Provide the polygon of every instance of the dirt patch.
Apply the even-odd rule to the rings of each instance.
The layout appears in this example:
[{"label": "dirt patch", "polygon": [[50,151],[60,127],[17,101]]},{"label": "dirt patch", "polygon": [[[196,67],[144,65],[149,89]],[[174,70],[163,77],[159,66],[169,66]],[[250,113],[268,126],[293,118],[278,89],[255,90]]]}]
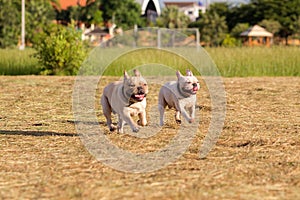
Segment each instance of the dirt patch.
[{"label": "dirt patch", "polygon": [[[0,81],[0,199],[120,199],[124,198],[139,199],[300,199],[300,78],[285,77],[273,78],[224,78],[227,97],[227,105],[226,118],[224,129],[215,147],[210,153],[206,159],[199,159],[200,146],[206,134],[210,121],[211,107],[209,94],[203,82],[198,98],[197,106],[198,110],[197,114],[201,120],[196,136],[187,152],[177,161],[160,170],[149,173],[135,174],[119,172],[104,165],[89,154],[75,130],[74,119],[72,111],[72,94],[75,77],[18,76],[14,77],[1,76]],[[105,126],[99,103],[95,102],[100,125],[114,144],[133,152],[152,152],[166,145],[174,135],[178,127],[173,120],[173,111],[168,111],[167,124],[160,135],[147,139],[137,139],[133,137],[110,133]],[[157,103],[157,86],[151,86],[148,100],[149,108]],[[108,77],[102,80],[101,86],[115,78]],[[98,92],[97,99],[102,95]],[[103,90],[100,85],[99,91]]]}]

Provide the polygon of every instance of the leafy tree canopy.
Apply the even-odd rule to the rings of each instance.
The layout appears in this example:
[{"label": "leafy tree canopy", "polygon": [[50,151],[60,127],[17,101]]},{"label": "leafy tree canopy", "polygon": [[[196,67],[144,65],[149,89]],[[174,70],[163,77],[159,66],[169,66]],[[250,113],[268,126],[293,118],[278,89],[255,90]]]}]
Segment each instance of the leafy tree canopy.
[{"label": "leafy tree canopy", "polygon": [[101,5],[101,9],[103,12],[103,20],[106,22],[112,22],[116,24],[118,26],[123,28],[124,29],[128,29],[132,28],[136,24],[140,26],[144,25],[146,21],[141,18],[141,6],[133,0],[112,0],[106,1],[108,0],[102,0]]},{"label": "leafy tree canopy", "polygon": [[280,36],[286,38],[291,35],[298,31],[298,27],[296,22],[300,15],[300,0],[287,0],[283,1],[273,0],[253,0],[248,4],[242,5],[242,6],[231,9],[228,14],[227,21],[230,30],[238,23],[248,23],[251,25],[258,24],[264,20],[276,21],[280,23],[280,29],[278,32]]},{"label": "leafy tree canopy", "polygon": [[[203,22],[209,20],[217,19],[217,16],[225,17],[225,22],[231,35],[238,38],[239,32],[245,31],[248,27],[243,25],[252,26],[258,24],[264,27],[269,31],[280,37],[287,38],[292,35],[299,35],[300,23],[300,0],[286,0],[282,1],[274,0],[252,0],[247,4],[243,4],[234,7],[229,4],[225,3],[217,3],[211,4],[207,12],[201,16],[199,20],[190,24],[189,23],[189,27],[198,27],[202,34],[208,34],[211,36],[204,36],[210,40],[213,38],[213,30],[210,30],[213,24],[207,24]],[[243,31],[241,28],[245,28]],[[216,13],[217,15],[213,14]]]},{"label": "leafy tree canopy", "polygon": [[282,28],[281,24],[277,21],[271,19],[271,20],[264,19],[264,21],[263,19],[260,23],[259,21],[259,25],[263,27],[268,31],[274,34],[274,35],[278,35],[281,28]]},{"label": "leafy tree canopy", "polygon": [[221,45],[223,40],[225,39],[228,28],[226,22],[226,21],[224,16],[219,16],[218,13],[214,12],[208,12],[200,19],[195,23],[192,24],[188,27],[198,27],[200,30],[201,36],[201,40],[212,46],[217,46]]},{"label": "leafy tree canopy", "polygon": [[190,20],[189,19],[184,13],[179,11],[178,7],[174,6],[169,6],[164,9],[161,15],[157,20],[157,22],[158,26],[170,28],[186,28]]},{"label": "leafy tree canopy", "polygon": [[[0,0],[0,47],[3,48],[15,46],[17,45],[20,39],[21,29],[21,0]],[[47,24],[51,23],[51,20],[55,19],[55,13],[50,1],[44,0],[34,1],[26,0],[25,9],[26,37],[26,41],[30,43],[34,43],[34,35],[38,32]]]},{"label": "leafy tree canopy", "polygon": [[232,36],[238,38],[242,32],[243,32],[249,28],[249,24],[247,23],[239,23],[232,29],[231,34]]},{"label": "leafy tree canopy", "polygon": [[0,0],[0,47],[2,48],[9,47],[17,45],[21,30],[21,1],[17,0]]}]

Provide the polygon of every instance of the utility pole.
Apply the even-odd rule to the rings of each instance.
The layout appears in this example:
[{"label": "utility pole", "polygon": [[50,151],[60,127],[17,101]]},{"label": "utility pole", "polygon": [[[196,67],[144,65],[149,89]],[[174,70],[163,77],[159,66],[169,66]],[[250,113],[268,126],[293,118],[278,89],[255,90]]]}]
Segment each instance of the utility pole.
[{"label": "utility pole", "polygon": [[22,12],[21,17],[22,15],[21,30],[21,44],[19,48],[20,50],[24,50],[25,48],[25,0],[22,0]]}]

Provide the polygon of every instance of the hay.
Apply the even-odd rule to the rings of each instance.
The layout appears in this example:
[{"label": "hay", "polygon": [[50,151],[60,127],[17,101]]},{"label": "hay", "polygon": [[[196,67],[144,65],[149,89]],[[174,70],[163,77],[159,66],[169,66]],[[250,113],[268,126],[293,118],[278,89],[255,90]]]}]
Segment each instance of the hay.
[{"label": "hay", "polygon": [[[134,174],[119,172],[112,169],[95,160],[86,150],[75,130],[74,126],[75,122],[72,114],[71,101],[74,77],[54,77],[32,76],[4,77],[0,78],[0,146],[1,150],[0,159],[0,199],[120,199],[124,198],[139,199],[300,199],[300,168],[299,164],[300,150],[300,106],[299,102],[300,90],[300,79],[287,77],[273,78],[224,78],[227,95],[227,112],[224,130],[214,149],[206,159],[199,159],[200,146],[208,128],[211,111],[209,94],[206,88],[202,87],[198,100],[199,115],[202,119],[197,134],[188,151],[178,160],[165,168],[154,172],[142,174]],[[173,112],[168,111],[169,116],[165,130],[160,134],[152,138],[139,140],[129,136],[120,136],[115,133],[109,133],[103,122],[99,125],[105,130],[108,137],[119,146],[133,152],[152,152],[166,145],[174,135],[174,131],[178,126],[173,121]],[[157,98],[150,93],[148,104],[152,105],[156,104]],[[97,114],[100,121],[104,121],[101,109]],[[108,82],[115,78],[105,78],[103,82]],[[150,92],[155,93],[157,88],[151,87]],[[95,107],[100,108],[98,101]],[[103,90],[100,85],[99,91]]]}]

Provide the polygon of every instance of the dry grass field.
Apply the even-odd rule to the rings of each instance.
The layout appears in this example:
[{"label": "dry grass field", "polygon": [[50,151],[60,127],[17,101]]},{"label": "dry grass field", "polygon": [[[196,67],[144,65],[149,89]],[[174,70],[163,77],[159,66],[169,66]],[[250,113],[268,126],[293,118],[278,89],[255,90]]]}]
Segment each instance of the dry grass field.
[{"label": "dry grass field", "polygon": [[[201,120],[196,136],[186,153],[175,162],[157,171],[145,173],[127,173],[114,170],[98,161],[87,151],[75,129],[75,125],[72,110],[72,94],[75,77],[15,76],[1,76],[0,84],[0,199],[176,199],[300,199],[300,77],[224,78],[227,97],[227,107],[225,125],[222,133],[216,145],[208,155],[206,159],[199,159],[199,150],[208,128],[211,110],[209,94],[203,82],[202,87],[198,95],[198,107],[197,114]],[[100,107],[96,102],[97,114],[101,127],[109,138],[117,145],[129,151],[138,152],[154,151],[167,144],[178,127],[170,118],[160,135],[147,139],[139,139],[115,133],[109,133],[103,123],[104,119]],[[156,105],[158,88],[150,85],[150,93],[148,97],[148,103],[150,107]],[[113,77],[104,77],[104,82],[113,81]],[[173,111],[168,111],[169,116],[173,115]]]}]

